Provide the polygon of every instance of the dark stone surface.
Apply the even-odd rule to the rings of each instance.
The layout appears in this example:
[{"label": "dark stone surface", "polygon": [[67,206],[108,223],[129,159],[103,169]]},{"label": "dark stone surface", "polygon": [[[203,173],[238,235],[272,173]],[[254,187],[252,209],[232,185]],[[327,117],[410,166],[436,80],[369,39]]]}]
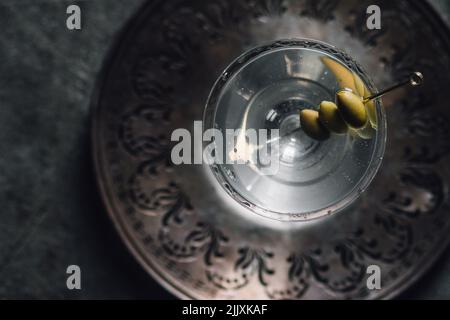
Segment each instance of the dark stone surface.
[{"label": "dark stone surface", "polygon": [[[0,129],[0,204],[0,298],[170,298],[171,296],[150,278],[130,255],[118,237],[103,208],[95,185],[90,152],[90,132],[89,103],[96,75],[116,32],[143,1],[79,1],[83,14],[83,29],[79,32],[70,32],[65,28],[66,8],[70,1],[0,1]],[[79,264],[82,271],[82,291],[70,291],[66,289],[66,267],[71,264]]]},{"label": "dark stone surface", "polygon": [[[0,298],[66,298],[70,299],[139,298],[173,298],[145,272],[128,252],[115,231],[102,205],[95,184],[90,151],[90,129],[89,106],[96,75],[116,33],[130,16],[142,4],[143,0],[113,1],[109,0],[81,1],[44,0],[0,0],[0,205]],[[401,297],[405,298],[450,298],[450,250],[437,264],[417,285]],[[66,6],[73,3],[79,3],[83,12],[83,30],[76,32],[65,29]],[[82,270],[82,291],[70,291],[66,289],[66,267],[71,264],[79,264]],[[447,6],[446,2],[436,1]]]}]

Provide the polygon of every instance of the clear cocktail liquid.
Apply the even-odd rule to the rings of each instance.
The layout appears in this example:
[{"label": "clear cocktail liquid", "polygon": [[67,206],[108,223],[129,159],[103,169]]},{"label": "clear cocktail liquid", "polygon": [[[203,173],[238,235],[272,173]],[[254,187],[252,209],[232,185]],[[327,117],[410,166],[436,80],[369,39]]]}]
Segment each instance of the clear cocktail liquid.
[{"label": "clear cocktail liquid", "polygon": [[[290,46],[268,50],[242,63],[245,59],[241,59],[239,69],[235,71],[221,88],[216,102],[212,126],[221,130],[230,129],[279,129],[279,139],[266,141],[270,144],[269,152],[278,160],[277,170],[271,174],[262,174],[260,165],[254,161],[250,164],[225,164],[216,166],[216,174],[229,191],[242,202],[264,215],[270,213],[281,219],[306,219],[321,215],[329,214],[347,205],[361,193],[373,176],[381,160],[382,153],[377,125],[381,112],[376,110],[372,116],[372,121],[368,122],[369,136],[360,135],[355,131],[343,135],[332,134],[330,138],[324,141],[317,141],[307,136],[300,127],[299,111],[305,109],[317,109],[322,100],[335,101],[335,93],[344,87],[352,87],[352,79],[359,78],[359,84],[363,83],[356,73],[336,57],[319,49]],[[237,146],[232,153],[224,149],[224,155],[230,160],[246,156],[239,153],[239,141],[246,143],[244,139],[237,138]],[[245,150],[259,150],[258,146],[251,146]],[[358,90],[357,85],[353,85],[353,90]]]}]

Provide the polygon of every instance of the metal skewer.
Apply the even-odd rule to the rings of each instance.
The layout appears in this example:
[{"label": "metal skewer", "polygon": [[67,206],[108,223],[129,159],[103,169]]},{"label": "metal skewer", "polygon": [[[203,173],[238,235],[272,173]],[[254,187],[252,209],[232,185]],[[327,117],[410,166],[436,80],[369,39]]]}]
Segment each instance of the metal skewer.
[{"label": "metal skewer", "polygon": [[415,72],[410,75],[408,79],[401,82],[383,90],[373,95],[366,98],[364,98],[363,102],[366,103],[371,100],[373,100],[381,97],[386,94],[399,88],[409,84],[410,85],[414,87],[416,86],[420,86],[423,82],[424,78],[421,72]]}]

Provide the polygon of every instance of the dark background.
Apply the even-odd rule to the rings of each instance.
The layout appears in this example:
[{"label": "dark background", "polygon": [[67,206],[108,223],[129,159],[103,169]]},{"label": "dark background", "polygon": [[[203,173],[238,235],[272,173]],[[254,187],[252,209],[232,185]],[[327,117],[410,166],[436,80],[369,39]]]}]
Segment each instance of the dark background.
[{"label": "dark background", "polygon": [[[0,0],[0,298],[104,299],[109,298],[136,299],[162,299],[173,298],[145,272],[128,252],[115,231],[102,205],[95,183],[90,150],[90,100],[96,76],[117,32],[145,0],[104,0],[76,1],[54,0]],[[423,299],[450,299],[450,250],[447,251],[426,275],[400,298]],[[66,9],[69,4],[80,4],[82,11],[82,31],[70,31],[65,28]],[[66,287],[66,267],[72,264],[80,265],[82,272],[82,290],[69,291]],[[449,22],[450,0],[432,1],[444,19]]]}]

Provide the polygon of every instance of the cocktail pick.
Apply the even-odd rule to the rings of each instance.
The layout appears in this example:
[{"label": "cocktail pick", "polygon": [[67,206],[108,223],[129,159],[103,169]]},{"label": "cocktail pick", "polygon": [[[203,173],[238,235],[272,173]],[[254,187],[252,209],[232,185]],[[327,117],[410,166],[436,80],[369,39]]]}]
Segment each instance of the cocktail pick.
[{"label": "cocktail pick", "polygon": [[363,99],[363,102],[366,103],[370,101],[381,97],[388,93],[406,85],[410,85],[414,87],[419,86],[423,83],[424,79],[424,78],[421,72],[416,71],[411,74],[408,79],[405,80],[392,86],[381,91],[373,95]]}]

